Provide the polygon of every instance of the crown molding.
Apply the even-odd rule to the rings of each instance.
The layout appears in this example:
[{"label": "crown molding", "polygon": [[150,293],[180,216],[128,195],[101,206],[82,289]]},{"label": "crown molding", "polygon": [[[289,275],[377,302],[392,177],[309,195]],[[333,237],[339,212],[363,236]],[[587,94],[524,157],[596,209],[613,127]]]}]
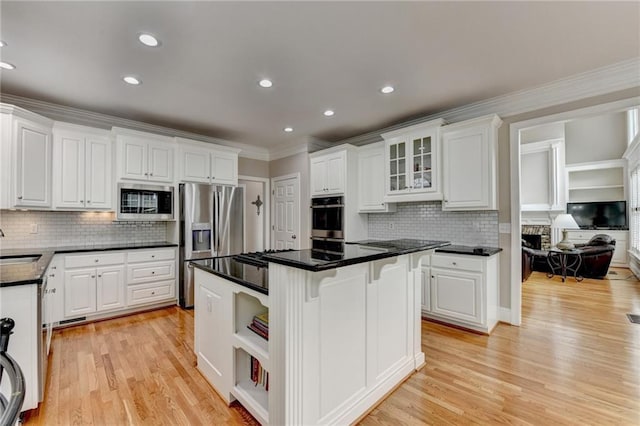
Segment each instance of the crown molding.
[{"label": "crown molding", "polygon": [[267,149],[250,145],[179,130],[95,112],[14,95],[1,93],[0,102],[14,105],[29,112],[44,116],[52,120],[62,122],[96,128],[110,130],[114,127],[141,132],[145,132],[170,137],[178,137],[242,150],[238,156],[258,160],[269,161],[269,153]]},{"label": "crown molding", "polygon": [[309,152],[308,138],[305,137],[291,142],[280,144],[269,150],[269,155],[268,160],[271,161],[280,159],[284,158],[301,153],[305,153]]},{"label": "crown molding", "polygon": [[381,134],[393,131],[439,118],[442,118],[449,123],[472,119],[483,115],[496,114],[502,118],[516,115],[544,108],[636,87],[640,87],[640,56],[631,59],[564,78],[534,88],[522,90],[433,114],[339,141],[334,144],[350,144],[358,146],[376,142],[383,140]]}]

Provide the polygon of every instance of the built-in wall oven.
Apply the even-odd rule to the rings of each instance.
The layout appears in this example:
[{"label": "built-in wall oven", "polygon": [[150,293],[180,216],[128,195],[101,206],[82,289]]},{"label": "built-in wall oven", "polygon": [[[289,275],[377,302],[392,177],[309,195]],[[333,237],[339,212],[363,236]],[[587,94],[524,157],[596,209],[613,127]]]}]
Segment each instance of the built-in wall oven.
[{"label": "built-in wall oven", "polygon": [[313,198],[311,202],[311,215],[312,229],[311,233],[312,245],[312,249],[331,253],[342,254],[344,251],[344,206],[343,197],[339,196],[325,197]]}]

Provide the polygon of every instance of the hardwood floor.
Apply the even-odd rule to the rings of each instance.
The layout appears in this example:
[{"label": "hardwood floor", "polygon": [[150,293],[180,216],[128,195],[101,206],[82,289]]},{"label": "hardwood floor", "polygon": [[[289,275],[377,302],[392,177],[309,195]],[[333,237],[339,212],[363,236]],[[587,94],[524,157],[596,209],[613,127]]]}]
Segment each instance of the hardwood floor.
[{"label": "hardwood floor", "polygon": [[[640,425],[640,324],[629,323],[625,313],[640,313],[640,283],[625,269],[617,269],[617,279],[561,282],[559,278],[549,280],[541,273],[534,273],[523,285],[523,325],[518,327],[500,324],[490,337],[474,334],[424,320],[422,327],[426,366],[412,376],[365,418],[361,425],[474,424],[594,424]],[[54,336],[46,398],[40,409],[27,413],[26,424],[66,425],[71,424],[257,424],[240,406],[226,407],[196,370],[193,352],[193,313],[175,308],[161,310],[57,331]]]}]

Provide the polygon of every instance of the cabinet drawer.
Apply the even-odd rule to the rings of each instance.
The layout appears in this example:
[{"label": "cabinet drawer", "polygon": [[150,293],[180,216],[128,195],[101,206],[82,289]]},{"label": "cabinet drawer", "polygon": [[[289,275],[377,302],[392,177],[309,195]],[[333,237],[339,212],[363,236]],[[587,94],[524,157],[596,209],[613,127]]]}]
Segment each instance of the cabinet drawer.
[{"label": "cabinet drawer", "polygon": [[165,261],[163,262],[156,262],[140,264],[129,264],[127,270],[127,280],[128,284],[134,284],[175,278],[175,261]]},{"label": "cabinet drawer", "polygon": [[176,280],[168,280],[159,282],[135,285],[127,286],[127,301],[128,305],[135,305],[156,302],[171,299],[175,297],[175,292]]},{"label": "cabinet drawer", "polygon": [[65,257],[65,268],[90,267],[109,265],[124,264],[125,260],[125,252],[109,253],[105,253],[97,252],[99,253],[80,255],[69,255]]},{"label": "cabinet drawer", "polygon": [[483,265],[484,261],[480,258],[475,256],[454,256],[448,255],[436,254],[431,257],[431,265],[437,267],[452,269],[482,272],[484,269]]},{"label": "cabinet drawer", "polygon": [[175,249],[160,249],[156,250],[150,250],[132,251],[128,253],[128,262],[132,263],[139,262],[146,262],[175,259]]}]

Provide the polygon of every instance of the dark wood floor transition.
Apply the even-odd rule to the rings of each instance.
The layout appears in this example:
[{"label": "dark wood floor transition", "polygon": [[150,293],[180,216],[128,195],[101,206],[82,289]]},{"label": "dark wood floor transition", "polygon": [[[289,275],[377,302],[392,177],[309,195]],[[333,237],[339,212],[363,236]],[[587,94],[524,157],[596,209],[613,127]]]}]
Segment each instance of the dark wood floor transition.
[{"label": "dark wood floor transition", "polygon": [[[422,324],[423,346],[427,361],[426,366],[404,383],[362,421],[362,425],[473,424],[534,424],[538,425],[579,424],[640,424],[640,324],[631,324],[626,317],[627,313],[640,314],[640,283],[625,269],[617,269],[610,280],[559,281],[536,272],[523,285],[523,323],[521,328],[500,324],[489,338],[426,321]],[[45,402],[25,417],[27,424],[60,425],[84,424],[109,425],[189,425],[257,424],[240,406],[227,407],[197,371],[193,351],[193,313],[176,307],[55,331]]]}]

